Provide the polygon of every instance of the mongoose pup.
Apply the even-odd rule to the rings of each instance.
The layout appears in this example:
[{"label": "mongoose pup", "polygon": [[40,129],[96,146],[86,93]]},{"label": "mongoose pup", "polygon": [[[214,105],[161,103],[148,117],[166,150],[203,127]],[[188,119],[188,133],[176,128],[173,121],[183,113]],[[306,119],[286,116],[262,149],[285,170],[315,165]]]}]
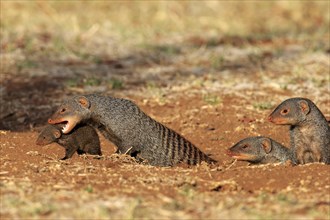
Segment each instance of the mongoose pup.
[{"label": "mongoose pup", "polygon": [[151,165],[160,166],[172,166],[182,162],[190,165],[194,165],[203,161],[210,163],[215,161],[205,154],[182,136],[153,119],[144,113],[136,104],[129,100],[106,96],[93,94],[84,96],[77,96],[65,101],[51,117],[48,121],[51,124],[65,123],[62,132],[66,134],[71,131],[78,123],[85,122],[91,123],[95,127],[100,130],[104,136],[118,147],[117,153],[125,153],[144,161]]},{"label": "mongoose pup", "polygon": [[323,162],[329,165],[330,161],[330,128],[327,121],[324,116],[314,103],[310,100],[305,98],[290,98],[281,103],[270,115],[268,119],[272,123],[280,125],[290,125],[290,136],[291,148],[293,151],[296,159],[299,164],[303,164],[313,162]]},{"label": "mongoose pup", "polygon": [[256,164],[262,164],[271,163],[284,162],[289,160],[294,163],[293,159],[293,155],[291,150],[270,138],[261,136],[257,137],[250,137],[243,139],[227,150],[227,155],[236,159],[250,162]]},{"label": "mongoose pup", "polygon": [[65,156],[61,160],[70,159],[76,151],[79,155],[87,153],[94,155],[102,155],[101,151],[99,138],[94,128],[90,126],[86,125],[77,126],[68,134],[62,134],[61,130],[63,125],[48,125],[40,134],[36,142],[37,145],[45,145],[56,142],[60,145],[65,148]]}]

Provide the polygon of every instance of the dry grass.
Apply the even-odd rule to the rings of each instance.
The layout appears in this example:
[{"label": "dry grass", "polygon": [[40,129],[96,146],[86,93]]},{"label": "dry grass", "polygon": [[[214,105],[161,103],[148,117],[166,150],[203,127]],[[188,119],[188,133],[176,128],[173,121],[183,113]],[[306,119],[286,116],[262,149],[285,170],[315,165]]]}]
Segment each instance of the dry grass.
[{"label": "dry grass", "polygon": [[39,52],[40,48],[46,47],[42,53],[52,53],[53,50],[61,54],[66,53],[72,56],[84,57],[101,54],[105,56],[115,56],[121,52],[122,45],[164,44],[194,36],[211,39],[208,44],[216,43],[211,38],[217,39],[223,36],[239,36],[255,39],[267,39],[275,37],[282,37],[299,39],[311,41],[322,40],[324,44],[329,44],[326,39],[329,35],[329,2],[291,2],[287,1],[273,2],[225,2],[208,1],[203,3],[194,1],[186,2],[168,2],[164,1],[154,2],[54,2],[41,1],[33,2],[15,2],[3,1],[1,5],[1,44],[3,52],[15,51],[20,48],[32,55]]}]

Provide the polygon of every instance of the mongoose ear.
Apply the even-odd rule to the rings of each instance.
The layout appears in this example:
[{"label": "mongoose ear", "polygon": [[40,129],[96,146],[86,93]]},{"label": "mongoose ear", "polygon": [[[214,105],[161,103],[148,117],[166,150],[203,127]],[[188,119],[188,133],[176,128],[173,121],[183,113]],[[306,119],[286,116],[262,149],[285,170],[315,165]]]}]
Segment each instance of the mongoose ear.
[{"label": "mongoose ear", "polygon": [[304,100],[300,100],[302,101],[299,101],[299,105],[303,113],[306,115],[309,113],[310,109],[308,102]]},{"label": "mongoose ear", "polygon": [[61,131],[59,130],[54,130],[53,133],[55,137],[56,139],[57,137],[57,139],[61,137]]},{"label": "mongoose ear", "polygon": [[272,148],[270,139],[266,138],[264,138],[261,143],[262,145],[262,146],[267,154],[271,152]]},{"label": "mongoose ear", "polygon": [[78,98],[78,100],[79,104],[85,108],[89,108],[90,106],[90,102],[86,97],[82,96]]}]

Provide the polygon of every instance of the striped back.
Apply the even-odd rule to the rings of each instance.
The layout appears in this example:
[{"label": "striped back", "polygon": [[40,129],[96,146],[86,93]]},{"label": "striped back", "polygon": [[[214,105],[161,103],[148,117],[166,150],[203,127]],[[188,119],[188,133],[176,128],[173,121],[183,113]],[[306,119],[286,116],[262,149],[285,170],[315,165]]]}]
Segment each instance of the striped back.
[{"label": "striped back", "polygon": [[182,162],[191,165],[195,165],[200,163],[204,161],[208,163],[217,162],[212,159],[195,146],[190,142],[180,135],[171,129],[154,120],[153,120],[157,131],[159,140],[161,140],[161,146],[158,146],[163,150],[162,157],[163,158],[159,158],[162,164],[170,165],[174,165]]}]

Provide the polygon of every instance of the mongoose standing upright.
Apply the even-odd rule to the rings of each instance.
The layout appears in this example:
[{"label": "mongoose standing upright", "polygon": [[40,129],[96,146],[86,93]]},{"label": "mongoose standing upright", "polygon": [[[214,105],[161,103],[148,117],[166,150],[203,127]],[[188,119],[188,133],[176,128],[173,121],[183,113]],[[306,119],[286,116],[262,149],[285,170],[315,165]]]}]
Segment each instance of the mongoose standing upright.
[{"label": "mongoose standing upright", "polygon": [[78,123],[85,122],[91,123],[95,127],[99,129],[104,136],[118,147],[117,153],[127,153],[152,165],[159,166],[172,166],[181,162],[193,165],[203,161],[211,163],[216,162],[205,154],[183,137],[145,114],[138,106],[131,101],[124,99],[92,94],[84,96],[77,96],[67,100],[63,103],[48,121],[50,124],[65,123],[63,129],[63,133],[69,133]]},{"label": "mongoose standing upright", "polygon": [[100,147],[100,143],[98,135],[93,127],[87,125],[77,126],[68,134],[62,134],[61,130],[63,125],[58,125],[48,125],[40,134],[36,142],[37,145],[45,145],[56,142],[60,145],[65,148],[65,156],[60,160],[63,160],[71,158],[75,152],[82,154],[86,153],[94,155],[102,155]]},{"label": "mongoose standing upright", "polygon": [[227,150],[227,155],[236,159],[250,162],[256,164],[264,164],[269,163],[284,162],[289,160],[294,163],[293,159],[293,155],[291,150],[270,138],[261,136],[257,137],[250,137],[243,139]]},{"label": "mongoose standing upright", "polygon": [[299,164],[303,164],[311,162],[323,162],[329,164],[330,162],[330,128],[327,121],[324,116],[314,103],[310,100],[305,98],[290,98],[281,103],[270,115],[268,119],[272,123],[280,125],[290,125],[290,135],[291,149],[293,149],[296,160]]}]

